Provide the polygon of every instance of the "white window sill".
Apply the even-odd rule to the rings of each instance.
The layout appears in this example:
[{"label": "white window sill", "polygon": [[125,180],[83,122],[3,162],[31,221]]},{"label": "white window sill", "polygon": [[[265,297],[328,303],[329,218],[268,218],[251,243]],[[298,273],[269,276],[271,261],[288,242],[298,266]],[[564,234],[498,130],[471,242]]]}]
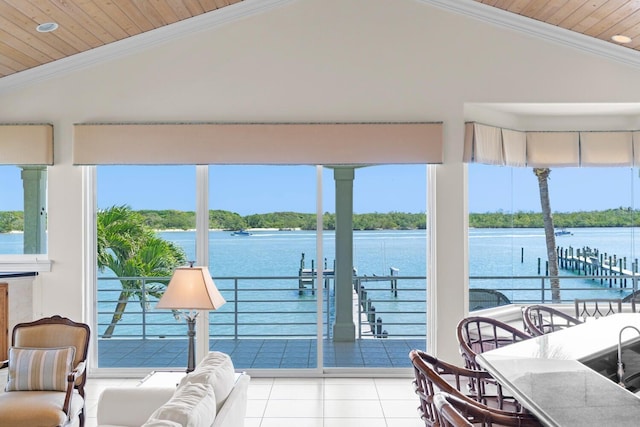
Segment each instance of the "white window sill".
[{"label": "white window sill", "polygon": [[48,259],[47,255],[41,255],[0,255],[0,273],[13,273],[50,272],[51,270],[52,261]]}]

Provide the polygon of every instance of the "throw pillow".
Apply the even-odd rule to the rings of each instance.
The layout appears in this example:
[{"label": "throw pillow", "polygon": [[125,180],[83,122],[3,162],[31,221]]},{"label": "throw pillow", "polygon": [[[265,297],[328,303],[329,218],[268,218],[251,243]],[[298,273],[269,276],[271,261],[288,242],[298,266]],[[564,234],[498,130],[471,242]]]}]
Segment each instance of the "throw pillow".
[{"label": "throw pillow", "polygon": [[216,405],[214,392],[212,386],[208,384],[188,383],[176,390],[176,391],[169,401],[152,413],[147,422],[158,421],[170,421],[175,422],[184,427],[189,427],[210,426],[216,415]]},{"label": "throw pillow", "polygon": [[208,353],[196,367],[194,371],[183,377],[178,387],[182,387],[186,383],[194,383],[211,384],[213,388],[216,399],[217,410],[219,411],[233,388],[235,381],[235,373],[233,364],[229,355],[221,352],[213,351]]},{"label": "throw pillow", "polygon": [[75,354],[75,347],[51,348],[24,348],[12,347],[9,351],[8,380],[5,391],[66,391],[67,385],[67,376],[71,370]]}]

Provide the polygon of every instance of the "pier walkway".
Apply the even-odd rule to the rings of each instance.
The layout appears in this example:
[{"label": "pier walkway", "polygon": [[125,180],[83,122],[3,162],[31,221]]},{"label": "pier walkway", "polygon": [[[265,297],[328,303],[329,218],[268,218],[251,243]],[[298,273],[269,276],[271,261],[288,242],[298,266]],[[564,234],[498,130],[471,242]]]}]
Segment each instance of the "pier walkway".
[{"label": "pier walkway", "polygon": [[608,284],[610,287],[617,284],[620,279],[620,287],[633,286],[633,280],[640,277],[640,273],[638,273],[638,260],[631,261],[631,269],[627,268],[628,261],[626,257],[619,257],[616,255],[609,255],[598,250],[587,247],[580,249],[558,247],[557,251],[559,268],[588,276],[610,276],[607,278],[599,277],[601,285]]}]

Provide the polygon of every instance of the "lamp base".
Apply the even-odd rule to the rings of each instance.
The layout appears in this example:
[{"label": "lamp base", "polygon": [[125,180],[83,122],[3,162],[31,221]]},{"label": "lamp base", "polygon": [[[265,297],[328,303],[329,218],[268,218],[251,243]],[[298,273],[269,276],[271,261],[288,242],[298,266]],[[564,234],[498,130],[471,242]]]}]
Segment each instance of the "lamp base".
[{"label": "lamp base", "polygon": [[188,316],[186,317],[188,328],[188,356],[186,373],[192,372],[195,368],[195,328],[196,316]]}]

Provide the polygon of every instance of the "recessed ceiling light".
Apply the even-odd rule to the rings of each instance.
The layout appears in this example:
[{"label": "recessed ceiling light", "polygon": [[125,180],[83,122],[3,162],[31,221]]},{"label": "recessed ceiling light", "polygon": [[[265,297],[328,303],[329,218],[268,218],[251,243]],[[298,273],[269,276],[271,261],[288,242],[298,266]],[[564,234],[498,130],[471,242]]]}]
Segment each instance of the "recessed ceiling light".
[{"label": "recessed ceiling light", "polygon": [[629,43],[633,40],[629,37],[624,35],[615,35],[610,38],[615,42],[624,44]]},{"label": "recessed ceiling light", "polygon": [[46,23],[43,23],[37,26],[36,29],[39,32],[43,33],[55,31],[58,27],[58,24],[54,22],[50,22]]}]

